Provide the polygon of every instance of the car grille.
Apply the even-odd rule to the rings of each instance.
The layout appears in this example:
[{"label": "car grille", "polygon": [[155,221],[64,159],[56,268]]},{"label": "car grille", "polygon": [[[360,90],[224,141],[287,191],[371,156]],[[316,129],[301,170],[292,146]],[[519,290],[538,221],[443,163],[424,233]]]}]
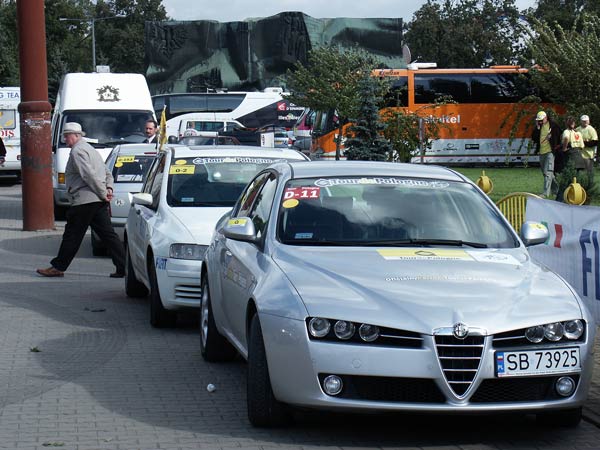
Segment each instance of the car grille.
[{"label": "car grille", "polygon": [[196,299],[201,300],[201,287],[198,285],[181,285],[179,284],[175,286],[175,297],[181,299]]},{"label": "car grille", "polygon": [[[341,393],[335,397],[349,399],[388,402],[421,403],[445,403],[445,397],[432,379],[427,379],[366,376],[349,376],[342,376],[344,387]],[[328,375],[322,373],[319,377],[321,381]]]},{"label": "car grille", "polygon": [[477,373],[480,364],[484,343],[484,336],[469,336],[464,339],[458,339],[453,336],[439,335],[435,335],[435,342],[439,360],[448,384],[454,393],[460,397],[464,395],[471,385]]},{"label": "car grille", "polygon": [[[476,403],[526,402],[562,399],[565,397],[559,397],[554,388],[555,382],[560,377],[528,377],[524,378],[516,378],[488,379],[483,381],[471,398],[469,402]],[[572,376],[577,385],[579,380],[579,375]]]}]

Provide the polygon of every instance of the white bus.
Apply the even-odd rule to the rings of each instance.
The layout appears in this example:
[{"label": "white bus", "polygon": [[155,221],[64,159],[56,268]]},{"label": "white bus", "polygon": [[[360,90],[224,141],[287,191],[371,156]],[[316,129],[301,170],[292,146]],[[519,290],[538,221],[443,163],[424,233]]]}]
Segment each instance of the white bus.
[{"label": "white bus", "polygon": [[167,136],[177,136],[181,124],[178,116],[191,113],[205,113],[218,115],[218,119],[229,120],[236,120],[246,127],[251,128],[258,128],[269,125],[285,128],[291,130],[304,109],[291,103],[285,98],[285,94],[281,88],[267,88],[262,92],[225,92],[162,94],[152,96],[156,116],[160,118],[163,108],[166,107],[167,130]]},{"label": "white bus", "polygon": [[20,133],[18,106],[20,102],[20,87],[0,87],[0,136],[6,148],[7,152],[5,163],[0,166],[0,176],[8,175],[20,178],[21,174]]}]

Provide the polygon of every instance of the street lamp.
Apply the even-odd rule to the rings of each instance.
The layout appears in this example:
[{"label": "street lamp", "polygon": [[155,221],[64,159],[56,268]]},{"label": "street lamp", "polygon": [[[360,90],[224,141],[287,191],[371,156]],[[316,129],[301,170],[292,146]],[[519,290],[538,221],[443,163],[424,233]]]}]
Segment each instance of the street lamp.
[{"label": "street lamp", "polygon": [[89,23],[91,27],[92,41],[92,52],[93,66],[92,70],[95,71],[96,69],[96,60],[95,37],[95,22],[98,21],[116,18],[124,18],[127,16],[123,14],[118,14],[118,15],[106,17],[77,19],[73,18],[62,18],[64,17],[59,18],[59,21],[68,21],[85,22]]}]

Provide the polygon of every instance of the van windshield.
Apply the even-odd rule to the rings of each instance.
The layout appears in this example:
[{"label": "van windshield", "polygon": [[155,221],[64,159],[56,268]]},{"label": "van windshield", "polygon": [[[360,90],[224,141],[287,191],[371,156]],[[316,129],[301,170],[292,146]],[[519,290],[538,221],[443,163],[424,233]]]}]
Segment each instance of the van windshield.
[{"label": "van windshield", "polygon": [[144,128],[146,120],[151,119],[153,114],[149,111],[105,110],[95,110],[93,111],[69,111],[64,113],[63,120],[63,127],[65,122],[76,122],[80,124],[85,134],[86,140],[91,144],[97,146],[112,146],[117,144],[132,143],[142,143],[145,139]]}]

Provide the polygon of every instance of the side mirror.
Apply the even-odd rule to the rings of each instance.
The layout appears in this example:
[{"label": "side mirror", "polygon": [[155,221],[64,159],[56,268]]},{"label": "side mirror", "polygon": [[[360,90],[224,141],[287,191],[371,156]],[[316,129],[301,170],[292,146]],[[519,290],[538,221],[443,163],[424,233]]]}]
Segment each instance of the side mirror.
[{"label": "side mirror", "polygon": [[177,142],[178,141],[176,136],[171,135],[171,136],[168,137],[168,143],[171,144],[176,144]]},{"label": "side mirror", "polygon": [[256,232],[254,224],[250,218],[244,217],[237,218],[229,218],[222,229],[224,236],[230,239],[241,241],[254,243],[256,240]]},{"label": "side mirror", "polygon": [[521,238],[524,243],[527,247],[540,244],[546,242],[549,236],[549,232],[547,228],[544,224],[537,222],[526,222],[522,225],[521,232]]},{"label": "side mirror", "polygon": [[151,206],[153,201],[153,198],[151,194],[147,193],[137,193],[133,195],[131,199],[131,203],[134,204],[145,206]]}]

